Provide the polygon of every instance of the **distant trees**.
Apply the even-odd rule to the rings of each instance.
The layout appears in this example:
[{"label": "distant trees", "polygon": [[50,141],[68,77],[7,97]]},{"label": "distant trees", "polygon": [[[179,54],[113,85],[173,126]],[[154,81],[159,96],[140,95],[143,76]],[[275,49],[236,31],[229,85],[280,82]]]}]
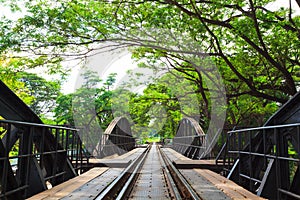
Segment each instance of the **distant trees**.
[{"label": "distant trees", "polygon": [[34,97],[29,94],[29,92],[28,88],[25,87],[25,83],[19,80],[20,77],[16,75],[18,74],[17,71],[14,70],[8,67],[2,62],[0,62],[0,75],[1,81],[2,81],[19,97],[28,105],[32,103],[34,101]]},{"label": "distant trees", "polygon": [[[172,91],[165,85],[161,83],[157,83],[151,84],[143,91],[143,94],[136,95],[135,97],[131,99],[129,103],[130,109],[130,115],[132,119],[135,124],[133,127],[133,132],[137,134],[143,136],[140,138],[145,138],[149,137],[150,132],[154,133],[158,135],[162,138],[168,138],[174,136],[178,123],[182,116],[182,114],[180,111],[180,107],[179,102],[174,93],[174,91]],[[142,127],[148,127],[143,130],[138,129]]]},{"label": "distant trees", "polygon": [[29,95],[34,97],[33,101],[29,104],[30,108],[37,114],[40,116],[44,116],[52,112],[53,112],[54,109],[56,105],[56,101],[57,97],[62,93],[60,91],[61,87],[59,81],[48,81],[43,78],[38,76],[37,74],[22,72],[19,76],[19,80],[24,83],[26,88],[28,89],[28,93]]},{"label": "distant trees", "polygon": [[113,91],[111,87],[113,86],[115,79],[116,74],[110,74],[105,81],[101,80],[96,72],[87,70],[80,75],[83,80],[81,86],[72,93],[68,94],[61,94],[56,100],[56,107],[54,110],[54,117],[57,124],[63,124],[69,126],[74,126],[81,129],[80,135],[82,140],[89,152],[95,152],[97,144],[100,140],[103,133],[109,124],[114,118],[112,111],[112,104],[111,100]]},{"label": "distant trees", "polygon": [[54,111],[56,120],[60,124],[65,123],[74,126],[88,126],[96,120],[103,129],[105,129],[113,118],[112,110],[111,105],[112,90],[109,88],[113,86],[116,74],[110,74],[104,83],[97,74],[97,72],[89,71],[89,70],[82,73],[83,81],[82,86],[73,93],[67,94],[62,94],[58,97],[56,101],[57,105]]}]

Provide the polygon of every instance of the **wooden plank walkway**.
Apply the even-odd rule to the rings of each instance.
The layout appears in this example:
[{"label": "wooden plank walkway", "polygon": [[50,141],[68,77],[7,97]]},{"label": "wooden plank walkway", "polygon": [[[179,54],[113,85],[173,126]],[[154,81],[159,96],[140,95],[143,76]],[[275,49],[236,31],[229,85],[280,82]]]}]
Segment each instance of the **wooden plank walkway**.
[{"label": "wooden plank walkway", "polygon": [[116,155],[110,156],[103,159],[90,159],[90,163],[94,166],[94,168],[74,178],[67,181],[48,190],[42,192],[29,198],[29,200],[42,200],[71,199],[93,199],[115,179],[122,172],[123,168],[127,167],[130,163],[146,150],[146,148],[137,148],[120,156]]},{"label": "wooden plank walkway", "polygon": [[81,175],[67,181],[50,189],[33,196],[28,200],[33,200],[52,199],[60,199],[68,195],[77,189],[81,186],[87,183],[93,179],[99,176],[109,169],[110,168],[105,167],[103,168],[94,168]]},{"label": "wooden plank walkway", "polygon": [[162,148],[163,151],[167,154],[170,159],[178,169],[190,169],[197,168],[204,169],[208,169],[218,173],[222,170],[222,166],[217,166],[215,160],[193,160],[184,156],[181,154],[170,148]]},{"label": "wooden plank walkway", "polygon": [[236,200],[241,199],[255,199],[259,200],[260,199],[265,199],[256,195],[243,188],[232,181],[216,173],[206,169],[194,169],[194,171],[195,171],[203,177],[205,178],[218,188],[218,189],[222,191],[228,196],[232,199]]},{"label": "wooden plank walkway", "polygon": [[114,155],[114,156],[107,157],[102,159],[93,158],[89,160],[89,163],[94,167],[102,167],[121,168],[125,168],[134,160],[143,152],[145,151],[145,148],[136,148],[124,154],[119,156]]},{"label": "wooden plank walkway", "polygon": [[121,174],[122,170],[122,168],[109,168],[109,169],[99,176],[98,176],[86,183],[82,185],[72,192],[59,199],[71,199],[78,200],[91,199],[95,199],[98,195],[101,192],[116,178]]},{"label": "wooden plank walkway", "polygon": [[202,199],[234,199],[232,200],[252,199],[263,200],[264,198],[258,196],[252,193],[238,185],[232,181],[208,169],[209,168],[213,168],[215,164],[215,160],[193,160],[184,156],[181,154],[170,148],[163,148],[163,150],[172,161],[177,165],[182,166],[179,170],[185,178],[192,186],[193,188]]}]

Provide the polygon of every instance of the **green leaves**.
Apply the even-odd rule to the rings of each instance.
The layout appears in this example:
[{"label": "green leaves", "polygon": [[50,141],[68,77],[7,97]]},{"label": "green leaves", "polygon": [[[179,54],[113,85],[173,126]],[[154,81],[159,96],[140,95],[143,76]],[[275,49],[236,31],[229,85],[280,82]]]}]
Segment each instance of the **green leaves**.
[{"label": "green leaves", "polygon": [[[28,1],[24,3],[25,16],[15,21],[3,18],[0,22],[0,51],[4,57],[21,52],[27,54],[17,54],[29,57],[15,61],[14,68],[32,68],[38,66],[47,66],[51,73],[65,73],[61,65],[62,61],[67,58],[85,59],[89,52],[100,43],[107,41],[115,41],[117,46],[130,46],[135,59],[148,63],[142,67],[154,66],[155,71],[163,70],[158,60],[168,63],[164,68],[172,69],[194,84],[190,87],[197,93],[201,110],[208,119],[211,105],[209,90],[206,80],[221,79],[213,75],[213,67],[208,67],[203,55],[208,56],[220,73],[226,89],[230,109],[238,116],[237,107],[246,111],[249,108],[238,106],[238,101],[246,102],[244,98],[250,97],[255,105],[270,105],[274,102],[283,103],[299,89],[300,43],[299,29],[300,25],[300,17],[294,14],[290,16],[289,9],[279,9],[271,12],[268,6],[274,0],[253,1],[218,0],[204,1],[188,1],[184,0],[174,1],[101,1]],[[103,93],[103,102],[110,96],[109,92],[114,81],[113,76],[104,83],[105,87],[97,90],[92,89],[99,80],[88,73],[90,82],[84,86],[97,94],[97,109],[102,108],[100,98]],[[173,95],[167,90],[163,91],[164,86],[161,82],[147,88],[145,95],[149,98],[171,99]],[[22,6],[18,6],[17,1],[11,0],[11,8],[17,12]],[[145,104],[145,113],[150,104],[138,99]],[[183,112],[190,112],[188,106],[184,107]],[[177,106],[163,102],[168,107]],[[257,113],[263,114],[257,107]],[[231,120],[237,122],[241,120]]]},{"label": "green leaves", "polygon": [[55,102],[57,98],[60,94],[60,83],[57,81],[48,81],[43,78],[42,78],[35,74],[23,72],[24,73],[20,73],[19,78],[21,82],[25,83],[25,87],[30,91],[27,93],[34,97],[34,101],[33,102],[29,104],[30,108],[38,115],[40,116],[48,114],[52,112],[56,105]]},{"label": "green leaves", "polygon": [[62,94],[58,97],[56,101],[57,105],[54,111],[57,123],[67,123],[71,125],[82,126],[90,126],[92,122],[96,126],[101,126],[104,131],[108,125],[113,118],[112,114],[111,99],[113,94],[110,87],[114,84],[116,74],[110,74],[103,84],[102,81],[95,72],[91,71],[84,71],[81,75],[83,79],[83,82],[81,87],[77,89],[74,93],[66,95]]},{"label": "green leaves", "polygon": [[19,66],[22,61],[17,59],[13,60],[14,59],[8,60],[7,58],[6,62],[0,62],[0,76],[1,80],[25,102],[34,112],[40,116],[51,113],[55,106],[55,101],[60,93],[60,83],[57,81],[48,81],[43,78],[39,77],[38,75],[22,71]]}]

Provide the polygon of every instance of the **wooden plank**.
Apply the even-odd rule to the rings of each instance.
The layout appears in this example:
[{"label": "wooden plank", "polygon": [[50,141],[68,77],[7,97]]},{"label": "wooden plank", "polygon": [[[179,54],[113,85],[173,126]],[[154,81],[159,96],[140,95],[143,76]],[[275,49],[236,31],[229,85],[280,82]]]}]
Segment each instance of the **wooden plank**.
[{"label": "wooden plank", "polygon": [[252,199],[263,200],[264,198],[258,196],[243,188],[232,181],[212,171],[205,169],[193,169],[197,172],[202,176],[204,177],[227,195],[232,199],[236,200],[239,199]]},{"label": "wooden plank", "polygon": [[178,159],[174,161],[176,165],[177,163],[178,165],[183,164],[181,165],[186,164],[202,165],[215,165],[215,160],[186,160]]},{"label": "wooden plank", "polygon": [[192,169],[196,168],[203,169],[208,169],[213,171],[217,173],[219,173],[222,171],[223,167],[224,166],[218,165],[216,165],[215,160],[184,160],[178,159],[173,161],[174,165],[175,163],[176,168],[181,169]]},{"label": "wooden plank", "polygon": [[29,198],[29,200],[33,200],[50,199],[59,199],[65,196],[66,196],[81,186],[86,183],[102,174],[110,168],[105,167],[103,168],[93,168],[90,170],[76,177],[69,180],[50,189],[33,196]]},{"label": "wooden plank", "polygon": [[119,156],[118,159],[125,159],[132,156],[134,154],[144,152],[142,151],[146,150],[146,148],[136,148],[126,153]]},{"label": "wooden plank", "polygon": [[189,158],[188,158],[174,150],[170,148],[161,148],[162,151],[164,151],[170,160],[173,161],[178,159],[183,160],[193,160]]},{"label": "wooden plank", "polygon": [[116,178],[121,174],[123,169],[117,168],[111,168],[104,172],[104,173],[85,184],[84,184],[60,200],[68,200],[72,199],[76,200],[89,199],[94,199]]},{"label": "wooden plank", "polygon": [[226,194],[222,191],[200,174],[192,169],[179,169],[180,172],[198,195],[202,200],[216,200],[214,199],[223,200],[230,200],[231,198]]},{"label": "wooden plank", "polygon": [[99,159],[93,158],[89,159],[89,164],[90,164],[94,167],[101,167],[120,168],[125,168],[134,160],[143,152],[147,149],[145,148],[137,148],[120,156],[119,156],[112,158],[105,158]]},{"label": "wooden plank", "polygon": [[108,156],[107,156],[102,159],[113,159],[117,157],[119,157],[119,155],[115,153],[115,154]]},{"label": "wooden plank", "polygon": [[104,161],[107,162],[109,160],[122,160],[126,159],[131,156],[132,156],[132,154],[138,153],[138,152],[142,150],[140,149],[146,149],[144,148],[136,148],[126,153],[119,156],[107,157],[101,159],[93,158],[89,159],[89,163],[93,164],[98,163],[100,163]]}]

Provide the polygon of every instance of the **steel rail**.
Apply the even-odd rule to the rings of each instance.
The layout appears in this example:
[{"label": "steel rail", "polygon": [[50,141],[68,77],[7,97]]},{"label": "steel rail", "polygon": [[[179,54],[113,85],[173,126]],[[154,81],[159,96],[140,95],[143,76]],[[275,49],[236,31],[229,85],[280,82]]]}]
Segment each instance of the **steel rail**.
[{"label": "steel rail", "polygon": [[167,167],[165,162],[162,156],[159,146],[157,146],[158,151],[159,153],[159,157],[161,161],[162,165],[163,172],[164,172],[167,183],[171,190],[171,195],[173,195],[173,196],[176,200],[180,200],[182,199],[179,191],[177,188],[176,184],[172,177],[170,172]]},{"label": "steel rail", "polygon": [[167,167],[170,172],[173,179],[174,180],[175,180],[177,187],[178,188],[182,198],[185,199],[190,199],[199,200],[201,199],[193,189],[190,185],[181,174],[179,170],[175,167],[168,157],[167,157],[163,151],[160,151],[163,159],[164,159],[165,162]]},{"label": "steel rail", "polygon": [[[118,200],[127,199],[132,191],[138,177],[140,171],[145,161],[152,146],[149,145],[145,151],[133,162],[125,169],[122,172],[111,184],[107,186],[105,190],[100,193],[95,199],[97,200],[108,199],[114,199]],[[163,151],[162,152],[157,145],[159,158],[161,162],[162,168],[167,186],[168,186],[171,199],[181,200],[182,199],[190,199],[199,200],[201,199],[181,174],[167,157]]]},{"label": "steel rail", "polygon": [[[169,171],[163,158],[162,157],[160,149],[159,151],[159,146],[155,146],[158,150],[158,155],[162,165],[162,169],[164,174],[165,179],[170,190],[169,191],[172,199],[180,200],[183,199],[180,194],[180,193],[177,188],[176,184],[173,179],[170,172]],[[127,182],[124,185],[122,189],[116,198],[116,200],[118,200],[127,199],[138,177],[138,174],[144,163],[146,156],[143,157],[143,158],[136,167],[134,171],[131,175]]]},{"label": "steel rail", "polygon": [[131,176],[133,175],[137,175],[136,171],[141,166],[149,151],[151,147],[150,144],[145,151],[134,161],[126,168],[122,171],[122,172],[112,183],[107,186],[107,188],[96,197],[95,200],[110,199],[115,199],[116,196],[119,192],[119,197],[120,195],[120,193],[124,193],[123,188],[120,192],[120,185],[126,184],[123,186],[126,187],[130,186],[130,183],[126,183],[129,181],[126,181],[127,179],[131,181],[132,181],[134,177]]},{"label": "steel rail", "polygon": [[130,176],[128,180],[125,184],[122,189],[118,195],[116,199],[117,200],[125,199],[126,198],[128,193],[130,193],[130,192],[133,187],[134,183],[135,183],[138,176],[138,174],[147,156],[149,151],[152,147],[150,146],[151,147],[147,150],[147,154],[145,154],[141,160],[137,165],[133,172]]}]

